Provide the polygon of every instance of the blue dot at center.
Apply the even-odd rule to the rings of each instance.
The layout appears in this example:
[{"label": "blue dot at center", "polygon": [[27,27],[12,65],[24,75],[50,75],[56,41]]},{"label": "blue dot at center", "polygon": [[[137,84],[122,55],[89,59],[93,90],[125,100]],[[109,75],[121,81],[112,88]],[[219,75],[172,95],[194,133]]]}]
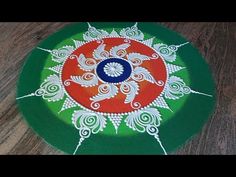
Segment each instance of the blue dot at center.
[{"label": "blue dot at center", "polygon": [[[99,78],[103,81],[109,83],[117,83],[122,82],[129,78],[131,74],[132,70],[132,68],[129,62],[123,59],[117,58],[110,58],[102,61],[97,65],[96,72]],[[104,67],[109,63],[113,63],[113,62],[117,63],[123,66],[123,70],[125,70],[119,76],[115,77],[108,76],[104,71]]]}]

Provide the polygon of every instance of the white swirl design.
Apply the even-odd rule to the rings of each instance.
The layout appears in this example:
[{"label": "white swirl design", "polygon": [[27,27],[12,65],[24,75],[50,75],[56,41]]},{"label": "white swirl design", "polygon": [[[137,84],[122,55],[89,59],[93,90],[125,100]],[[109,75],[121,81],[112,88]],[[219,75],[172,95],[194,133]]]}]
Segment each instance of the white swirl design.
[{"label": "white swirl design", "polygon": [[100,108],[100,103],[96,102],[93,102],[90,104],[91,108],[92,108],[96,110]]},{"label": "white swirl design", "polygon": [[154,137],[157,141],[162,149],[164,154],[167,155],[167,153],[159,137],[159,132],[158,127],[160,126],[161,116],[158,110],[154,108],[146,108],[145,110],[139,111],[138,111],[127,116],[126,120],[125,118],[126,125],[135,131],[141,132],[142,133],[146,132],[150,135]]},{"label": "white swirl design", "polygon": [[84,138],[88,138],[91,134],[91,130],[88,128],[80,128],[79,131],[80,129],[79,133],[81,138],[82,136],[83,140]]},{"label": "white swirl design", "polygon": [[52,101],[53,102],[61,100],[64,96],[64,93],[58,76],[54,74],[55,75],[50,75],[40,86],[40,87],[35,93],[36,96],[42,96],[43,99],[45,99],[50,102]]},{"label": "white swirl design", "polygon": [[105,50],[106,44],[103,44],[103,40],[102,43],[96,48],[98,49],[95,49],[93,53],[93,57],[97,60],[101,60],[105,59],[109,57],[109,52]]},{"label": "white swirl design", "polygon": [[101,100],[113,98],[116,94],[117,96],[118,90],[118,89],[114,84],[110,84],[107,83],[99,85],[98,90],[98,94],[94,96],[91,98],[90,99],[91,101],[96,102],[103,101]]},{"label": "white swirl design", "polygon": [[156,50],[166,61],[170,62],[174,62],[176,59],[176,50],[172,50],[173,48],[174,47],[169,48],[171,47],[168,47],[168,45],[160,43],[161,44],[156,44],[153,46]]},{"label": "white swirl design", "polygon": [[125,120],[127,126],[136,131],[141,132],[145,132],[147,127],[149,127],[151,125],[158,127],[160,125],[161,117],[161,116],[158,110],[154,108],[147,108],[144,110],[138,111],[132,114],[128,115],[126,119]]},{"label": "white swirl design", "polygon": [[94,59],[90,58],[87,58],[83,55],[85,54],[80,54],[78,58],[77,56],[77,60],[79,64],[78,65],[82,70],[86,71],[90,71],[94,69],[97,65],[96,61]]},{"label": "white swirl design", "polygon": [[90,24],[88,30],[88,31],[83,34],[83,39],[86,41],[90,41],[96,39],[100,39],[104,37],[109,36],[109,33],[104,30],[96,29],[96,28],[91,26]]},{"label": "white swirl design", "polygon": [[70,55],[74,50],[74,47],[72,46],[64,46],[61,48],[52,50],[51,53],[53,62],[54,61],[60,63],[64,62]]},{"label": "white swirl design", "polygon": [[99,131],[103,131],[103,130],[106,126],[106,118],[101,115],[100,115],[82,110],[74,111],[74,112],[72,116],[72,122],[75,127],[75,128],[79,130],[80,138],[77,146],[75,149],[73,154],[77,154],[76,153],[78,149],[81,145],[84,140],[85,139],[90,137],[91,133],[93,134],[97,134]]},{"label": "white swirl design", "polygon": [[137,109],[141,108],[141,104],[138,102],[131,102],[131,106],[133,109]]},{"label": "white swirl design", "polygon": [[186,85],[183,80],[183,79],[180,78],[176,76],[171,76],[169,79],[167,84],[166,85],[166,86],[164,94],[165,98],[169,99],[173,99],[174,100],[178,99],[186,94],[190,94],[191,93],[191,89],[187,86]]},{"label": "white swirl design", "polygon": [[120,32],[120,35],[124,37],[131,38],[138,40],[143,40],[144,38],[144,34],[138,29],[137,24],[137,22],[134,26],[125,28],[126,29],[122,29]]},{"label": "white swirl design", "polygon": [[[101,115],[97,115],[99,114],[92,113],[82,110],[77,110],[79,111],[75,111],[72,116],[72,122],[76,128],[76,129],[81,130],[79,129],[85,130],[89,130],[94,134],[98,133],[98,132],[103,130],[104,127],[105,129],[106,123],[106,118]],[[84,134],[80,134],[85,138],[87,137],[91,134],[84,132]]]},{"label": "white swirl design", "polygon": [[146,129],[147,133],[153,136],[156,136],[159,132],[158,128],[156,126],[152,125],[147,125]]},{"label": "white swirl design", "polygon": [[127,59],[135,66],[138,66],[142,64],[143,62],[143,61],[147,60],[151,60],[150,59],[148,56],[140,54],[141,53],[130,53],[127,55]]},{"label": "white swirl design", "polygon": [[121,64],[114,62],[109,62],[111,63],[107,63],[104,67],[104,69],[103,69],[106,74],[111,77],[117,77],[123,74],[124,70],[123,66]]},{"label": "white swirl design", "polygon": [[125,82],[121,83],[120,87],[120,91],[127,96],[126,97],[126,98],[124,102],[125,104],[133,102],[133,101],[135,97],[138,93],[139,89],[139,85],[134,81],[128,81],[130,82]]},{"label": "white swirl design", "polygon": [[46,92],[43,88],[39,88],[39,89],[35,91],[34,95],[37,96],[43,96]]},{"label": "white swirl design", "polygon": [[160,56],[156,53],[153,53],[152,55],[152,59],[158,59],[159,57]]},{"label": "white swirl design", "polygon": [[110,54],[112,57],[121,58],[125,57],[127,53],[126,50],[130,45],[131,44],[126,43],[124,44],[122,44],[111,48],[110,53]]}]

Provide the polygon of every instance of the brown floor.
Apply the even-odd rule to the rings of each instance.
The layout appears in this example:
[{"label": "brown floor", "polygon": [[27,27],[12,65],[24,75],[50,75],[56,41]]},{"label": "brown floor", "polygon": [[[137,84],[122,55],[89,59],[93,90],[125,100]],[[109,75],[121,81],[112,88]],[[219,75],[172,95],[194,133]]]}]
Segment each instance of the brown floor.
[{"label": "brown floor", "polygon": [[[213,116],[204,127],[201,132],[185,145],[173,154],[236,154],[236,23],[191,23],[170,22],[162,24],[180,33],[195,45],[206,59],[212,69],[217,85],[218,98],[217,108]],[[23,120],[17,108],[15,100],[16,83],[20,69],[24,61],[24,57],[41,41],[51,34],[69,23],[0,23],[0,154],[64,154],[49,146],[39,137],[33,133]]]}]

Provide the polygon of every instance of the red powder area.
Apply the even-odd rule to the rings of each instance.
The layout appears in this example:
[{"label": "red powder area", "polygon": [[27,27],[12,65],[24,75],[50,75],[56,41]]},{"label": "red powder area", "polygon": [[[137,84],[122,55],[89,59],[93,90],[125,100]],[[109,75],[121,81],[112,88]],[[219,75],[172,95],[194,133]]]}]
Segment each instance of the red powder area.
[{"label": "red powder area", "polygon": [[[98,94],[98,86],[103,83],[100,80],[98,85],[93,87],[84,87],[71,81],[69,86],[65,86],[67,93],[76,101],[80,104],[89,109],[95,110],[91,108],[91,102],[90,98]],[[133,102],[138,102],[142,105],[141,107],[147,106],[159,96],[163,90],[165,86],[158,86],[147,81],[138,82],[139,88],[139,94],[135,98]],[[124,101],[127,96],[120,92],[113,98],[104,100],[99,102],[100,108],[94,111],[113,113],[118,113],[134,111],[130,104],[125,104]],[[153,59],[145,61],[139,66],[147,69],[157,81],[160,80],[166,82],[167,77],[167,73],[165,65],[162,59],[160,57],[157,59]],[[64,65],[62,72],[62,80],[63,82],[68,79],[70,79],[70,76],[82,76],[86,71],[81,70],[76,59],[67,59]],[[128,54],[134,52],[149,56],[151,57],[155,52],[153,49],[139,42],[131,40],[131,46],[126,50]],[[88,58],[93,58],[92,55],[93,51],[101,44],[96,41],[92,41],[78,48],[73,54],[78,56],[82,53]],[[125,43],[123,38],[108,38],[103,40],[106,46],[105,50],[109,51],[113,47]],[[119,88],[119,85],[116,86]],[[95,61],[99,62],[98,60]],[[94,73],[93,71],[90,72]]]}]

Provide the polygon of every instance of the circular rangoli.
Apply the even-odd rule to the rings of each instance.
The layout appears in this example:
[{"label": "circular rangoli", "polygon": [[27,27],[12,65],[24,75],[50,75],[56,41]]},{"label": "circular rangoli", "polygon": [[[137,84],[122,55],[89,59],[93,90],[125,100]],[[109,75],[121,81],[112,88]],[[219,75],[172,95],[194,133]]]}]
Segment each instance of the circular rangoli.
[{"label": "circular rangoli", "polygon": [[174,32],[154,23],[78,23],[66,27],[43,41],[28,57],[19,79],[18,86],[17,98],[20,109],[30,126],[44,139],[50,144],[63,151],[70,154],[165,154],[176,149],[199,130],[212,112],[215,99],[214,83],[207,65],[197,50],[192,47],[190,43]]}]

